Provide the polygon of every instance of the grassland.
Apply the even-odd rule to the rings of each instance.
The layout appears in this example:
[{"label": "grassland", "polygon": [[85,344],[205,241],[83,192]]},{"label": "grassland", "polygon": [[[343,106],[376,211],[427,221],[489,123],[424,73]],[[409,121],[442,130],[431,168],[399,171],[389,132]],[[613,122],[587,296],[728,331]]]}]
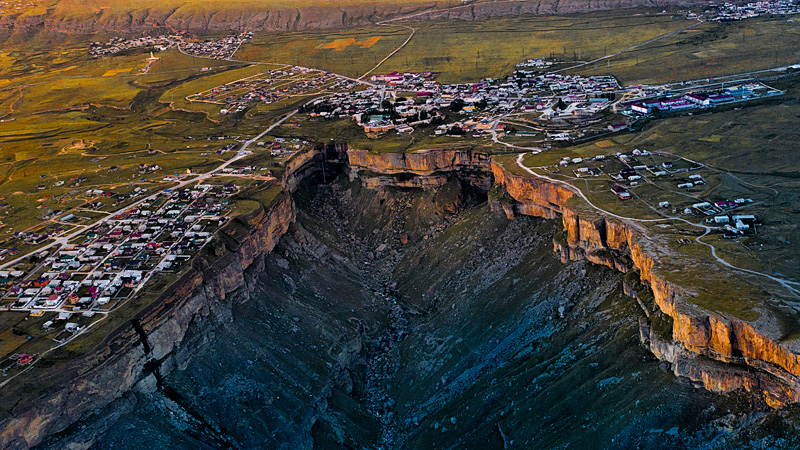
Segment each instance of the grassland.
[{"label": "grassland", "polygon": [[[516,18],[495,19],[479,22],[450,21],[408,24],[418,30],[407,46],[386,62],[378,72],[403,71],[432,71],[440,74],[438,80],[446,83],[476,81],[488,77],[500,77],[513,71],[514,65],[527,58],[552,55],[569,60],[596,58],[687,26],[692,22],[670,15],[648,16],[627,12],[555,17],[538,17],[523,21]],[[289,63],[313,67],[355,77],[362,75],[403,42],[409,36],[409,29],[400,26],[388,25],[338,31],[313,31],[287,34],[265,35],[258,37],[237,52],[237,58],[252,61]],[[354,39],[360,42],[376,36],[382,36],[375,44],[366,48],[356,45],[339,48],[326,48],[328,44],[347,39]]]},{"label": "grassland", "polygon": [[[653,219],[676,216],[697,224],[705,224],[705,216],[696,214],[686,215],[681,212],[694,203],[745,198],[754,200],[751,205],[735,210],[734,214],[754,214],[764,222],[755,235],[728,240],[721,238],[721,232],[714,232],[699,239],[715,247],[717,256],[738,267],[766,273],[791,280],[800,280],[800,257],[795,250],[800,237],[797,226],[800,216],[797,200],[800,196],[800,160],[796,159],[798,131],[785,123],[800,117],[800,79],[790,78],[776,83],[779,88],[787,90],[787,97],[700,115],[684,115],[651,122],[642,131],[617,135],[610,139],[524,156],[523,163],[541,175],[568,182],[579,189],[598,207],[616,214],[637,219]],[[778,322],[781,329],[788,337],[797,326],[795,317],[764,299],[771,296],[784,297],[788,294],[775,282],[763,277],[739,273],[733,277],[713,261],[710,248],[696,240],[704,229],[675,220],[646,223],[650,236],[670,255],[661,259],[659,269],[667,278],[695,292],[692,302],[708,309],[752,321],[766,311]],[[683,168],[689,171],[661,177],[649,176],[629,188],[633,198],[623,202],[609,189],[615,184],[623,184],[606,175],[577,177],[576,167],[594,167],[614,176],[624,165],[612,156],[618,152],[629,154],[635,149],[649,150],[652,155],[636,157],[631,164],[657,165],[667,160],[674,163],[673,170]],[[589,158],[606,154],[606,160],[585,162],[565,167],[558,167],[558,160],[563,156]],[[676,187],[690,174],[702,175],[706,183],[688,190]],[[517,175],[530,176],[516,165],[514,156],[498,157],[499,162]],[[576,198],[572,206],[586,210],[585,203]],[[671,206],[662,209],[656,205],[667,200]]]},{"label": "grassland", "polygon": [[659,83],[699,79],[760,70],[800,63],[800,24],[797,17],[763,17],[745,21],[723,23],[709,22],[603,61],[580,68],[577,72],[585,75],[610,74],[617,76],[622,84]]}]

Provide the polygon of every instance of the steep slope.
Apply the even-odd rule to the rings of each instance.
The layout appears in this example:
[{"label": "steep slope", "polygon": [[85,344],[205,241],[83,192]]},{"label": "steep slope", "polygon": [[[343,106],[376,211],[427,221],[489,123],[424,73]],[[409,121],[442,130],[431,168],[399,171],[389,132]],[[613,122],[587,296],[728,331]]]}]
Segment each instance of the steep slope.
[{"label": "steep slope", "polygon": [[[343,176],[331,185],[302,187],[297,195],[298,219],[271,254],[243,274],[248,286],[236,294],[229,308],[211,309],[205,321],[195,323],[189,333],[197,344],[185,359],[153,389],[140,391],[126,398],[129,406],[106,418],[112,425],[93,448],[139,448],[143,444],[176,448],[556,448],[696,448],[712,442],[707,448],[739,448],[745,444],[791,447],[798,434],[772,411],[754,409],[747,396],[719,396],[680,380],[638,343],[642,308],[626,293],[626,278],[614,270],[584,261],[561,262],[552,249],[552,238],[558,231],[554,221],[522,216],[509,221],[502,212],[491,212],[479,192],[462,183],[434,189],[381,187],[373,191]],[[406,219],[414,216],[419,233],[409,239]],[[65,445],[75,434],[50,442],[55,449]]]},{"label": "steep slope", "polygon": [[398,0],[327,2],[298,2],[274,0],[266,1],[229,2],[220,0],[204,1],[173,0],[156,4],[146,4],[133,0],[127,0],[110,3],[94,0],[58,0],[50,6],[23,13],[10,13],[0,17],[0,28],[7,34],[20,34],[43,30],[71,34],[87,34],[101,32],[132,33],[171,31],[199,33],[234,31],[292,31],[306,29],[324,29],[361,26],[412,14],[419,19],[439,19],[480,20],[494,17],[530,14],[564,14],[637,7],[663,7],[669,5],[687,5],[703,3],[698,0],[614,0],[602,1],[572,0],[568,1],[544,0],[485,2],[481,1],[471,2],[417,0],[408,2]]}]

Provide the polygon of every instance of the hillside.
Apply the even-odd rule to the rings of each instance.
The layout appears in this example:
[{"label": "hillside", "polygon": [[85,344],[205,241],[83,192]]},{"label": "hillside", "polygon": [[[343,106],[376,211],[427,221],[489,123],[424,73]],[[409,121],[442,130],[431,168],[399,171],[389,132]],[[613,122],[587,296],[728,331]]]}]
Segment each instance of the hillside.
[{"label": "hillside", "polygon": [[421,18],[442,19],[477,20],[500,16],[530,14],[562,14],[637,7],[664,7],[670,5],[701,4],[696,0],[606,0],[600,1],[578,0],[536,0],[485,2],[481,1],[463,2],[448,0],[427,1],[423,0],[367,0],[323,1],[278,0],[230,2],[223,0],[192,1],[168,0],[155,5],[141,0],[126,0],[110,3],[97,0],[57,0],[50,3],[36,3],[0,14],[0,33],[6,36],[23,35],[42,30],[61,33],[77,34],[111,32],[136,34],[154,30],[183,31],[197,33],[238,30],[259,31],[290,31],[304,29],[320,29],[359,26],[411,15]]}]

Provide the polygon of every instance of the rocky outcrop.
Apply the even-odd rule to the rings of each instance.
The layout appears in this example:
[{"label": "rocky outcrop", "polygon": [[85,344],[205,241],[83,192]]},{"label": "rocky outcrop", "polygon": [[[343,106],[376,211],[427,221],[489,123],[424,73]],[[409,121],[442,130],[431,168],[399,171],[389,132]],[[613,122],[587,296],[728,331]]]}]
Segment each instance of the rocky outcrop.
[{"label": "rocky outcrop", "polygon": [[490,157],[484,153],[468,150],[428,150],[411,153],[389,153],[377,154],[362,150],[349,149],[347,153],[351,179],[360,178],[364,181],[365,186],[372,189],[389,186],[408,188],[439,188],[447,182],[446,172],[456,174],[461,180],[484,191],[488,191],[491,185],[490,170]]},{"label": "rocky outcrop", "polygon": [[800,362],[797,355],[743,320],[704,310],[687,301],[690,294],[685,288],[669,281],[659,273],[657,263],[663,251],[648,238],[646,230],[634,223],[597,214],[582,204],[568,188],[545,180],[514,175],[498,163],[492,162],[492,170],[496,181],[516,203],[504,206],[509,214],[518,213],[553,219],[560,216],[564,235],[554,240],[554,248],[562,260],[586,260],[617,269],[622,272],[637,271],[641,280],[652,291],[654,304],[673,320],[671,338],[674,343],[667,344],[662,340],[653,338],[649,330],[643,331],[642,339],[657,357],[671,363],[676,375],[685,376],[714,391],[725,392],[742,389],[761,395],[768,404],[775,407],[800,401]]},{"label": "rocky outcrop", "polygon": [[488,172],[490,168],[490,158],[484,153],[468,150],[427,150],[410,153],[387,153],[377,154],[362,150],[349,149],[347,153],[351,171],[367,171],[384,175],[407,173],[419,175],[430,175],[441,171],[475,170]]},{"label": "rocky outcrop", "polygon": [[284,173],[281,179],[281,184],[290,192],[294,192],[301,181],[311,174],[319,170],[318,164],[322,162],[322,155],[320,151],[313,150],[292,154],[284,163]]},{"label": "rocky outcrop", "polygon": [[22,34],[42,30],[61,33],[86,34],[101,32],[116,32],[124,34],[156,33],[166,31],[199,33],[237,31],[292,31],[304,29],[330,29],[362,26],[414,14],[415,19],[454,20],[480,20],[505,16],[579,13],[626,8],[701,4],[701,0],[620,0],[596,1],[574,0],[570,1],[538,0],[461,3],[452,1],[385,2],[338,4],[321,3],[293,8],[282,4],[231,3],[224,5],[218,2],[207,5],[175,3],[142,6],[124,1],[103,7],[87,8],[82,0],[61,0],[44,14],[8,14],[0,18],[0,34]]}]

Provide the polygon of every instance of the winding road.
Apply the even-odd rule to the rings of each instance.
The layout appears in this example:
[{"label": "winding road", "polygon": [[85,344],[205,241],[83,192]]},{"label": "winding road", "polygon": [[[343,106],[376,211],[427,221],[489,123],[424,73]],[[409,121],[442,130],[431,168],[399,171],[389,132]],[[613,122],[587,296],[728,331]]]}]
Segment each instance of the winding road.
[{"label": "winding road", "polygon": [[604,214],[624,221],[646,223],[673,221],[679,221],[693,227],[704,229],[704,233],[700,236],[696,237],[695,241],[710,248],[712,256],[718,263],[728,268],[753,275],[764,277],[778,283],[796,297],[800,297],[800,282],[788,280],[765,273],[753,270],[743,268],[733,265],[717,255],[716,249],[713,245],[701,240],[715,228],[704,225],[694,223],[680,217],[670,216],[659,219],[640,219],[618,215],[599,207],[589,200],[588,198],[581,190],[570,183],[543,175],[537,173],[523,164],[522,160],[525,154],[519,154],[516,160],[517,165],[523,170],[537,178],[543,179],[550,182],[562,185],[583,199],[591,207]]}]

